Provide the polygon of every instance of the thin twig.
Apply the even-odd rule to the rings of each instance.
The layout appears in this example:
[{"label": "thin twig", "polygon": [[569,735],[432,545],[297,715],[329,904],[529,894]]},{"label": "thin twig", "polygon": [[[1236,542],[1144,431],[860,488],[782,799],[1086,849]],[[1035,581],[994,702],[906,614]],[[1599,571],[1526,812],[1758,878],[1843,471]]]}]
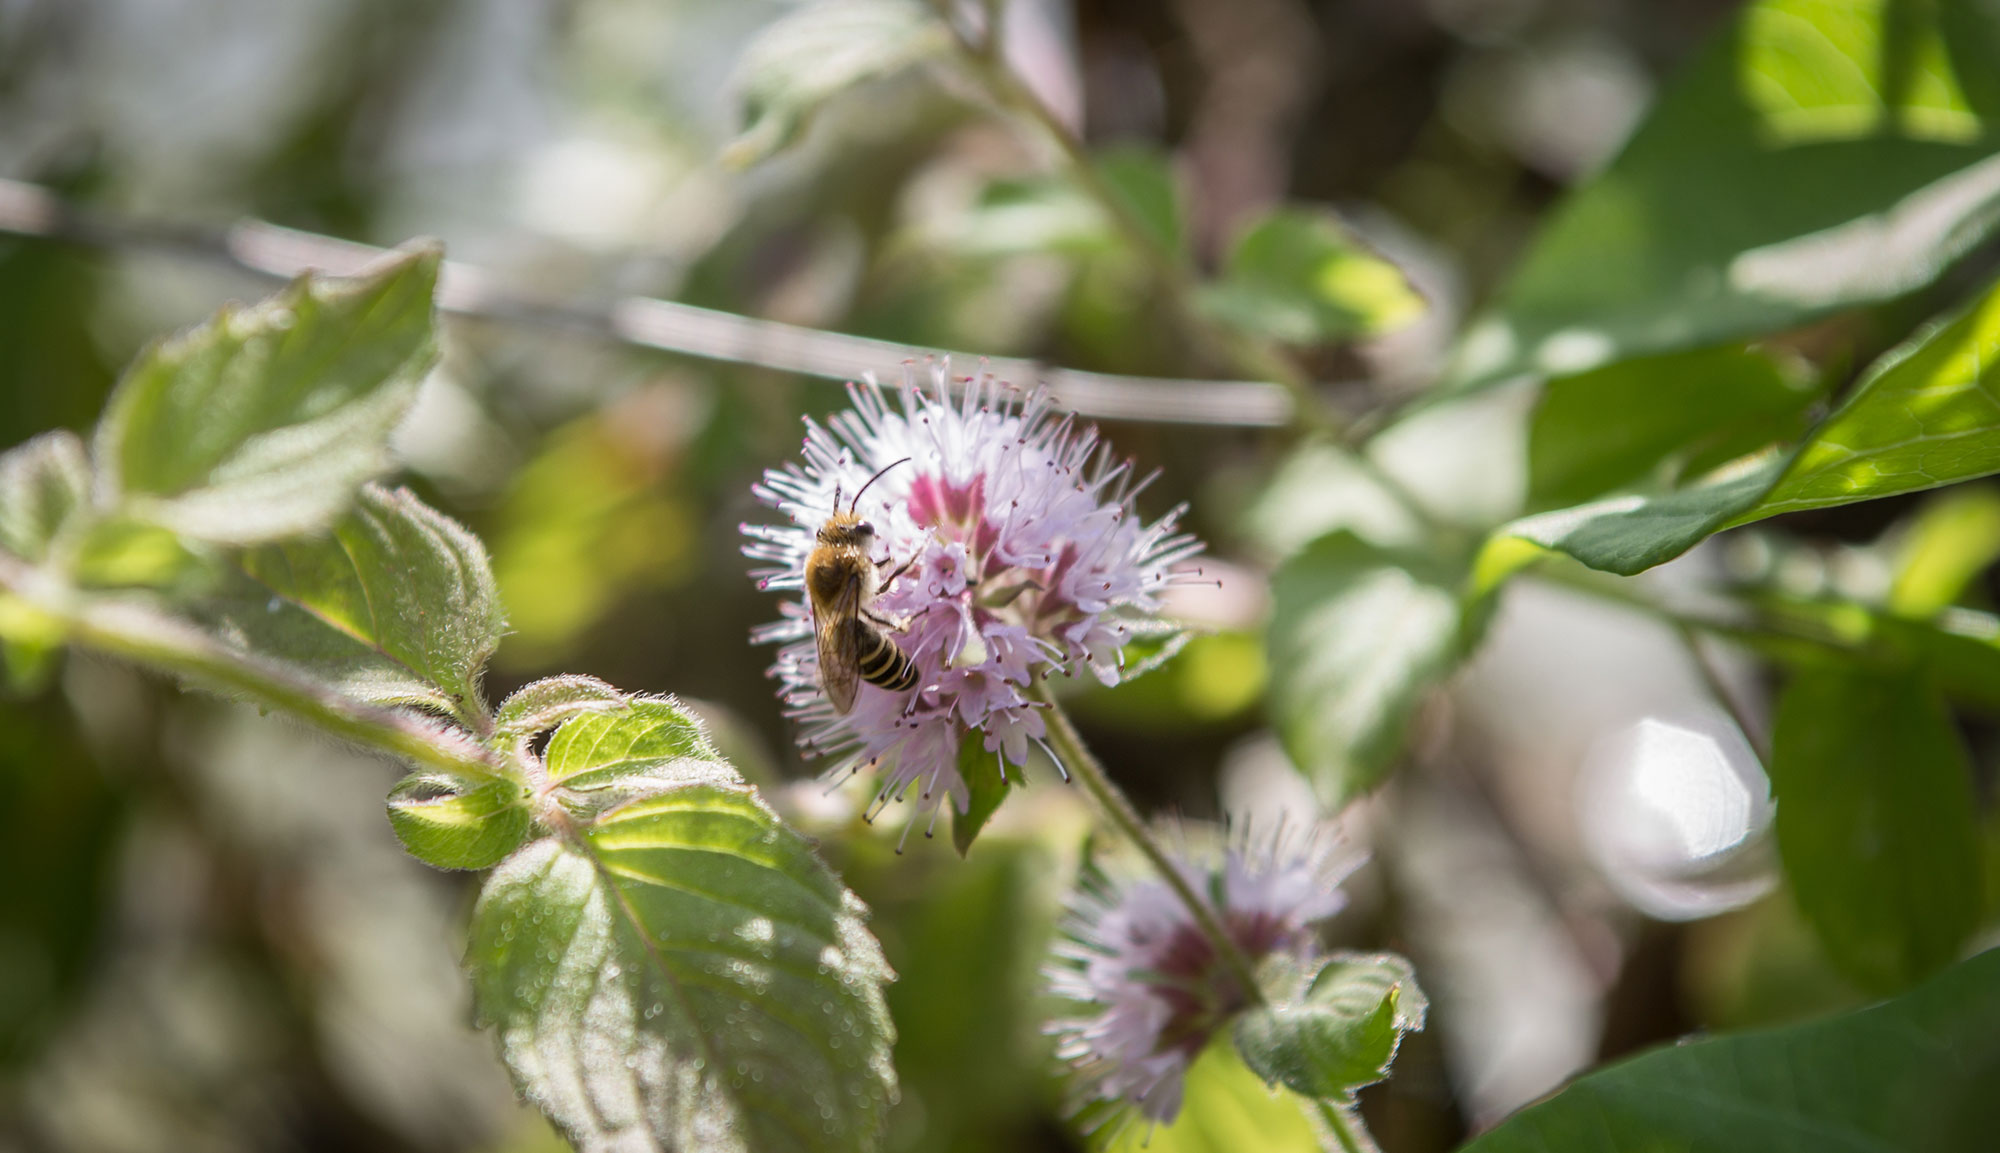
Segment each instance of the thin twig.
[{"label": "thin twig", "polygon": [[[706,359],[844,381],[870,374],[893,379],[908,365],[942,356],[967,366],[983,364],[998,376],[1020,382],[1041,381],[1068,410],[1103,419],[1241,427],[1283,427],[1292,421],[1294,402],[1283,384],[1254,380],[1219,381],[1129,376],[1047,366],[1031,360],[944,351],[771,321],[649,297],[623,295],[595,305],[553,301],[515,289],[489,270],[451,260],[445,265],[438,292],[438,305],[449,313],[512,324],[540,327]],[[86,212],[36,185],[0,179],[0,233],[111,251],[152,251],[224,265],[264,278],[289,279],[309,270],[348,275],[382,256],[384,249],[250,219],[217,229],[135,221]]]},{"label": "thin twig", "polygon": [[1754,726],[1747,711],[1723,678],[1703,638],[1690,623],[1676,622],[1676,631],[1687,650],[1697,672],[1714,701],[1726,711],[1761,764],[1768,769],[1769,751],[1759,726]]}]

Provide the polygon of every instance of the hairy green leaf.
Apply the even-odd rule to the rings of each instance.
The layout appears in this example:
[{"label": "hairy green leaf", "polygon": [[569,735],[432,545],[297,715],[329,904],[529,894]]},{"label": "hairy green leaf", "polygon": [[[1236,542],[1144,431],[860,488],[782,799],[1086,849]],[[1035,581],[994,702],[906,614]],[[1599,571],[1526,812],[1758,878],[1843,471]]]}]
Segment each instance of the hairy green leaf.
[{"label": "hairy green leaf", "polygon": [[88,504],[91,477],[89,464],[80,439],[65,429],[40,435],[0,455],[0,548],[24,560],[38,564],[46,558],[50,544],[74,512]]},{"label": "hairy green leaf", "polygon": [[1668,1046],[1588,1074],[1545,1101],[1531,1105],[1465,1146],[1464,1153],[1660,1153],[1665,1150],[1700,1150],[1704,1153],[1770,1153],[1775,1150],[1922,1151],[1929,1153],[1981,1153],[1992,1148],[1991,1088],[2000,1072],[2000,950],[1961,963],[1915,990],[1884,1004],[1814,1022]]},{"label": "hairy green leaf", "polygon": [[1336,806],[1378,785],[1401,749],[1410,719],[1425,690],[1448,673],[1464,653],[1464,624],[1457,589],[1463,578],[1436,558],[1412,552],[1380,549],[1343,530],[1324,536],[1284,563],[1273,577],[1273,614],[1268,637],[1272,683],[1269,708],[1285,749],[1330,805]]},{"label": "hairy green leaf", "polygon": [[389,470],[388,439],[435,357],[432,297],[441,257],[435,246],[405,252],[370,274],[348,280],[304,276],[279,295],[253,307],[225,309],[209,322],[150,348],[133,363],[109,401],[93,445],[102,499],[187,537],[223,544],[254,544],[321,529],[346,507],[356,486]]},{"label": "hairy green leaf", "polygon": [[1825,667],[1799,670],[1784,692],[1776,712],[1770,773],[1777,803],[1776,838],[1792,891],[1837,967],[1864,987],[1879,991],[1896,990],[1949,963],[1975,928],[1981,905],[1981,872],[1970,767],[1946,707],[1922,677],[1907,673]]},{"label": "hairy green leaf", "polygon": [[695,714],[672,699],[631,698],[626,709],[615,713],[584,713],[565,722],[552,737],[543,757],[550,780],[573,792],[613,791],[619,794],[680,783],[688,774],[705,779],[722,760]]},{"label": "hairy green leaf", "polygon": [[742,168],[768,157],[798,139],[823,104],[855,85],[893,75],[949,49],[952,33],[923,0],[815,0],[767,26],[748,47],[738,64],[734,84],[742,107],[743,130],[723,155],[725,163]]},{"label": "hairy green leaf", "polygon": [[625,708],[625,695],[614,687],[596,678],[585,675],[560,675],[537,680],[517,690],[502,703],[496,714],[496,728],[502,733],[513,736],[531,736],[554,728],[575,717],[588,713],[617,711]]},{"label": "hairy green leaf", "polygon": [[1991,37],[1945,36],[1938,11],[1970,4],[1912,5],[1889,0],[1762,0],[1748,5],[1663,96],[1614,162],[1568,199],[1549,221],[1491,311],[1470,329],[1447,376],[1447,388],[1467,389],[1523,375],[1573,373],[1626,357],[1705,345],[1790,327],[1833,310],[1893,298],[1928,284],[1991,233],[2000,213],[1999,110],[1967,99],[2000,70],[2000,45]]},{"label": "hairy green leaf", "polygon": [[1696,485],[1657,496],[1626,496],[1527,517],[1499,530],[1566,553],[1594,568],[1629,575],[1674,558],[1714,532],[1788,512],[1835,506],[1944,485],[2000,471],[2000,285],[1966,310],[1927,327],[1874,363],[1846,401],[1789,454],[1748,461]]},{"label": "hairy green leaf", "polygon": [[241,556],[241,570],[248,577],[215,605],[217,622],[238,646],[330,674],[361,699],[382,703],[412,704],[443,711],[478,729],[486,708],[479,686],[483,670],[505,628],[486,552],[476,537],[405,490],[368,486],[359,491],[354,508],[326,534],[254,549]]},{"label": "hairy green leaf", "polygon": [[[893,977],[865,926],[866,909],[754,795],[725,771],[689,780],[608,814],[572,840],[542,839],[517,852],[490,875],[475,911],[469,952],[478,1015],[497,1030],[502,1056],[523,1091],[583,1150],[864,1150],[874,1148],[896,1085],[889,1055],[894,1036],[881,989]],[[608,719],[586,716],[569,727]]]},{"label": "hairy green leaf", "polygon": [[1345,1102],[1361,1088],[1387,1078],[1403,1033],[1422,1029],[1428,1005],[1408,960],[1393,954],[1338,953],[1292,989],[1279,990],[1270,1004],[1244,1015],[1235,1026],[1234,1041],[1246,1065],[1270,1084],[1278,1084],[1309,1097]]},{"label": "hairy green leaf", "polygon": [[1529,436],[1529,504],[1536,507],[1571,505],[1651,479],[1670,479],[1673,473],[1697,474],[1778,441],[1795,441],[1804,430],[1806,409],[1818,395],[1818,388],[1798,366],[1759,350],[1734,346],[1627,361],[1549,383],[1535,413]]},{"label": "hairy green leaf", "polygon": [[1231,252],[1221,280],[1206,288],[1203,304],[1226,323],[1294,345],[1309,346],[1371,336],[1399,327],[1420,315],[1426,305],[1398,268],[1363,248],[1327,213],[1297,208],[1279,208],[1251,225]]},{"label": "hairy green leaf", "polygon": [[409,853],[436,868],[477,870],[492,867],[518,848],[531,832],[530,793],[522,784],[502,778],[463,779],[435,771],[419,771],[403,779],[390,793],[387,804],[391,825]]}]

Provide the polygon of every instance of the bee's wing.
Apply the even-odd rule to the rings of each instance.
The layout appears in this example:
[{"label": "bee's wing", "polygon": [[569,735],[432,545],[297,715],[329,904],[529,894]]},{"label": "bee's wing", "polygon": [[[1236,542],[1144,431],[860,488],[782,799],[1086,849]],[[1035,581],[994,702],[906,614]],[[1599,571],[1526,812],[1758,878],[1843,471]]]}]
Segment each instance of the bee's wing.
[{"label": "bee's wing", "polygon": [[815,629],[820,682],[837,713],[845,714],[852,709],[858,687],[861,631],[850,627],[860,611],[861,581],[851,580],[824,614],[816,614]]}]

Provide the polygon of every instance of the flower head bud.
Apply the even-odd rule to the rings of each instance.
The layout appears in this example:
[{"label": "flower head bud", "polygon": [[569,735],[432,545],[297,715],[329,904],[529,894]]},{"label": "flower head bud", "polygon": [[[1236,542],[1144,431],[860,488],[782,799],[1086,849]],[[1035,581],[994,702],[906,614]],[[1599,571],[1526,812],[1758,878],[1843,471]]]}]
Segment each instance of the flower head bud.
[{"label": "flower head bud", "polygon": [[1158,616],[1162,590],[1199,573],[1180,566],[1202,546],[1176,529],[1179,508],[1149,525],[1133,515],[1132,501],[1145,482],[1134,483],[1129,462],[1114,461],[1093,429],[1057,412],[1040,389],[1024,393],[985,375],[961,380],[962,394],[952,400],[944,367],[921,375],[913,370],[893,398],[873,382],[849,386],[853,404],[823,425],[808,418],[802,463],[768,471],[753,493],[789,518],[781,525],[745,525],[745,554],[768,565],[752,572],[761,587],[803,593],[805,569],[819,529],[845,500],[873,481],[855,509],[874,530],[874,561],[887,583],[865,609],[917,670],[916,689],[898,692],[862,682],[849,712],[838,712],[822,691],[810,602],[804,595],[782,606],[783,619],[758,630],[753,639],[783,643],[772,672],[809,753],[837,759],[836,774],[874,767],[882,779],[874,810],[917,790],[915,816],[936,813],[947,796],[964,812],[970,797],[959,767],[961,742],[978,739],[1004,780],[1046,733],[1029,688],[1033,678],[1087,668],[1107,685],[1123,676],[1121,653],[1135,626]]},{"label": "flower head bud", "polygon": [[[1216,1033],[1256,1000],[1172,888],[1158,878],[1114,882],[1100,870],[1088,869],[1072,904],[1048,974],[1052,992],[1065,1000],[1096,1008],[1096,1013],[1055,1020],[1047,1030],[1058,1037],[1058,1055],[1073,1064],[1083,1087],[1083,1104],[1093,1099],[1131,1105],[1150,1121],[1171,1122],[1180,1110],[1186,1071]],[[1288,839],[1280,834],[1256,849],[1242,843],[1216,854],[1183,853],[1175,863],[1192,891],[1203,896],[1237,949],[1254,966],[1279,953],[1306,964],[1318,948],[1312,925],[1338,912],[1346,903],[1338,885],[1360,861],[1327,836]]]}]

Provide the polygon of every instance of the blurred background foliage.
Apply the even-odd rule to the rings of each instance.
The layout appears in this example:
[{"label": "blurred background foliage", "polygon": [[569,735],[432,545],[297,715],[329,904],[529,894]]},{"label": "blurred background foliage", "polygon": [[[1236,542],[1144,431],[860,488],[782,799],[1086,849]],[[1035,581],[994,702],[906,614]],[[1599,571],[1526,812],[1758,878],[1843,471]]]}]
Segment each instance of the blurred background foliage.
[{"label": "blurred background foliage", "polygon": [[[1158,259],[1200,275],[1202,314],[1291,346],[1346,410],[1396,407],[1439,376],[1467,392],[1525,373],[1557,376],[1544,395],[1508,386],[1418,412],[1375,445],[1463,547],[1413,560],[1418,534],[1336,454],[1250,430],[1110,423],[1116,448],[1163,472],[1146,511],[1188,500],[1223,586],[1182,609],[1210,629],[1158,674],[1076,700],[1093,745],[1145,806],[1262,824],[1314,803],[1282,750],[1317,755],[1272,681],[1261,632],[1322,581],[1461,564],[1484,527],[1614,490],[1668,485],[1800,430],[1833,389],[1995,266],[1984,248],[1928,289],[1939,259],[1790,303],[1695,283],[1688,270],[1800,227],[1768,216],[1771,190],[1828,225],[1986,156],[2000,72],[1963,64],[2000,27],[1968,5],[1891,4],[1877,86],[1915,127],[1864,149],[1773,148],[1868,134],[1812,99],[1835,72],[1806,37],[1796,59],[1737,61],[1725,0],[1012,0],[1006,52],[1155,245],[1151,258],[949,71],[886,73],[806,119],[779,94],[756,93],[746,137],[730,77],[752,36],[790,9],[774,0],[15,0],[0,5],[0,172],[116,215],[217,227],[245,215],[373,244],[440,236],[453,256],[561,301],[644,294],[843,332],[1110,372],[1192,377],[1241,375],[1164,294]],[[0,703],[0,855],[18,881],[0,896],[0,1146],[50,1150],[558,1149],[543,1123],[514,1102],[456,970],[471,882],[405,860],[380,809],[393,769],[271,719],[176,694],[123,668],[72,655]],[[1669,629],[1548,586],[1518,585],[1496,609],[1479,655],[1442,690],[1388,708],[1383,736],[1343,734],[1363,783],[1400,755],[1407,769],[1347,817],[1376,853],[1334,935],[1414,956],[1435,1014],[1362,1107],[1386,1149],[1444,1150],[1598,1061],[1692,1031],[1793,1021],[1864,997],[1831,967],[1773,873],[1761,769]],[[413,485],[488,541],[512,622],[490,695],[560,670],[700,700],[729,756],[825,842],[902,976],[891,992],[904,1094],[888,1135],[894,1151],[1075,1148],[1039,1029],[1038,965],[1086,817],[1052,778],[1035,777],[963,861],[940,841],[898,858],[809,778],[746,633],[774,612],[737,553],[752,480],[796,451],[801,418],[845,403],[826,381],[625,348],[559,329],[462,319],[398,444]],[[248,278],[169,251],[92,251],[0,238],[0,445],[52,427],[89,428],[116,372],[147,339],[262,289]],[[1985,488],[1802,513],[1703,548],[1654,574],[1665,593],[1734,580],[1775,597],[1994,608],[2000,502]],[[1692,740],[1749,784],[1697,870],[1668,850],[1618,742]],[[1196,1069],[1184,1123],[1153,1138],[1156,1151],[1311,1147],[1312,1131],[1220,1049]],[[1989,793],[2000,729],[1972,714],[1958,722]],[[1758,716],[1768,686],[1752,664],[1725,657],[1720,674]],[[1448,668],[1462,639],[1454,615],[1415,659]],[[1344,637],[1383,618],[1373,602],[1336,625]],[[1579,309],[1613,318],[1574,340]],[[789,141],[764,164],[725,165]]]}]

